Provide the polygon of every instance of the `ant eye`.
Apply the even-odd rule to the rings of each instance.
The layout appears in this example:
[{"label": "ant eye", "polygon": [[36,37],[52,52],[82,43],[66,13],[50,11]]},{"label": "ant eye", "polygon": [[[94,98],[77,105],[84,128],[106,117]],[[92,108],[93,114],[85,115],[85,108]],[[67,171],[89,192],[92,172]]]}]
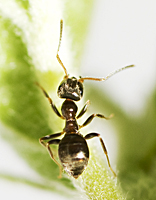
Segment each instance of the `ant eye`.
[{"label": "ant eye", "polygon": [[81,98],[83,95],[83,84],[82,83],[78,81],[79,91],[80,89]]}]

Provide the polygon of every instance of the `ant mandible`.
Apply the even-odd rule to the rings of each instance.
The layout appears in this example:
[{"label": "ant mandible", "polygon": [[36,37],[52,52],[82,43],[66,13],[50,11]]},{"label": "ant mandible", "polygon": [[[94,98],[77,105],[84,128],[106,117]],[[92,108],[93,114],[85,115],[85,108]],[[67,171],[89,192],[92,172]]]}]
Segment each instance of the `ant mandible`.
[{"label": "ant mandible", "polygon": [[[64,98],[65,100],[62,105],[61,110],[62,115],[60,113],[50,97],[46,91],[37,82],[37,84],[42,90],[45,96],[49,101],[53,110],[58,117],[65,120],[65,127],[61,132],[45,136],[39,139],[40,143],[45,147],[46,147],[52,159],[59,167],[60,171],[59,178],[61,178],[62,170],[62,166],[67,173],[72,176],[76,179],[80,176],[85,169],[88,163],[89,157],[89,151],[88,146],[86,140],[96,137],[98,137],[101,143],[102,147],[107,159],[108,164],[110,169],[116,178],[116,174],[111,167],[109,159],[107,150],[103,140],[99,133],[92,132],[83,137],[79,130],[90,123],[94,117],[97,117],[107,119],[109,119],[113,116],[106,117],[101,114],[92,114],[82,125],[78,125],[77,121],[87,110],[89,103],[89,99],[86,103],[78,115],[77,116],[77,112],[78,108],[74,101],[79,101],[83,95],[83,81],[86,80],[105,81],[113,75],[120,71],[134,66],[135,65],[130,65],[119,69],[111,73],[105,78],[95,78],[87,77],[83,78],[81,77],[78,79],[74,77],[69,78],[67,71],[58,54],[61,43],[63,26],[63,19],[60,22],[60,36],[58,48],[57,53],[57,59],[61,66],[63,67],[65,74],[64,78],[60,85],[59,85],[57,93],[60,98]],[[59,145],[58,149],[58,153],[61,164],[55,159],[50,146],[50,145],[55,144]],[[61,139],[54,139],[64,134],[66,135]]]}]

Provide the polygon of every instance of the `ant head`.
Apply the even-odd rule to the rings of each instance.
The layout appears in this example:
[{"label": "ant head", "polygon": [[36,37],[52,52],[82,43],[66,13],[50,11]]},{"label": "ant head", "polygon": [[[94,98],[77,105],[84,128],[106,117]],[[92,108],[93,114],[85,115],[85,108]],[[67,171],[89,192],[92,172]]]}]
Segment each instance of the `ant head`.
[{"label": "ant head", "polygon": [[125,69],[130,67],[134,67],[134,65],[130,65],[119,69],[114,71],[106,76],[105,78],[97,78],[87,77],[81,78],[81,77],[78,79],[74,77],[69,78],[68,76],[67,69],[65,67],[58,54],[60,48],[62,36],[63,24],[63,20],[61,20],[60,23],[60,36],[59,43],[58,47],[57,54],[56,56],[58,61],[64,70],[65,74],[64,80],[61,83],[58,89],[58,96],[61,98],[72,99],[70,100],[78,101],[82,98],[83,94],[83,84],[82,84],[84,80],[104,81],[106,80],[115,74]]},{"label": "ant head", "polygon": [[83,86],[82,82],[77,79],[78,78],[72,77],[71,78],[65,77],[63,81],[61,83],[58,88],[58,91],[57,92],[59,97],[62,98],[70,99],[75,101],[79,101],[82,98],[83,94]]}]

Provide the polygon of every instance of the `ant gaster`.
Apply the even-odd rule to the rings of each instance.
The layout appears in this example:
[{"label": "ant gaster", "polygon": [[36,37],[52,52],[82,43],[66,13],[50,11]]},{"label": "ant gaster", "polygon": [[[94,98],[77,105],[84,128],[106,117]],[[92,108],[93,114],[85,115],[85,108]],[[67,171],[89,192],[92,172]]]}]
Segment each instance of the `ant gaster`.
[{"label": "ant gaster", "polygon": [[[56,114],[60,118],[65,120],[65,127],[61,132],[45,136],[39,139],[40,143],[45,147],[46,147],[53,161],[59,166],[60,172],[59,178],[61,178],[62,166],[67,173],[75,178],[75,179],[79,177],[85,169],[88,163],[89,157],[89,151],[88,146],[86,140],[96,137],[99,137],[104,152],[106,156],[108,164],[112,172],[116,177],[116,174],[111,167],[106,147],[102,138],[99,133],[92,132],[83,137],[79,130],[83,127],[87,125],[92,121],[94,117],[97,117],[107,119],[109,119],[113,116],[106,117],[101,114],[92,114],[82,125],[78,125],[77,121],[87,110],[89,104],[88,100],[78,115],[77,114],[78,108],[74,101],[79,101],[83,95],[83,81],[86,80],[104,81],[116,73],[122,70],[133,66],[134,65],[127,66],[119,69],[111,73],[105,78],[95,78],[87,77],[83,78],[81,77],[78,79],[74,77],[69,78],[67,71],[60,58],[58,54],[62,38],[63,20],[60,20],[60,36],[58,48],[57,53],[57,57],[58,61],[63,68],[65,73],[65,77],[59,86],[57,92],[59,97],[65,99],[62,105],[61,110],[62,115],[60,113],[47,93],[37,82],[37,84],[42,90],[45,96],[49,101],[53,110]],[[55,159],[50,146],[50,145],[54,144],[59,144],[58,153],[61,164]],[[61,139],[54,139],[64,134],[66,135]]]}]

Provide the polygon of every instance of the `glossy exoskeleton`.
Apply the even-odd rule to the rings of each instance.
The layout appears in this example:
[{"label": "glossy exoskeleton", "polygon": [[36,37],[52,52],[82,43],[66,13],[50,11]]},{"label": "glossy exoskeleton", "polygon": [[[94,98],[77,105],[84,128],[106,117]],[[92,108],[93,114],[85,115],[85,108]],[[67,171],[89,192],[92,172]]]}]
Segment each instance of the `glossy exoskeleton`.
[{"label": "glossy exoskeleton", "polygon": [[[61,25],[59,45],[58,47],[57,56],[56,56],[59,62],[63,68],[65,72],[65,76],[63,80],[59,86],[57,92],[59,97],[65,99],[62,105],[61,110],[61,115],[60,113],[47,93],[37,82],[37,84],[42,90],[44,94],[49,101],[53,110],[56,114],[60,118],[65,120],[65,127],[61,132],[45,136],[39,139],[40,143],[47,148],[50,155],[54,162],[58,165],[60,169],[60,173],[59,177],[61,177],[62,170],[62,166],[67,173],[75,178],[79,177],[85,169],[88,163],[89,157],[89,151],[88,146],[86,140],[96,137],[99,137],[104,152],[106,156],[108,164],[115,177],[116,174],[111,167],[107,151],[104,142],[99,133],[92,132],[84,136],[80,133],[80,129],[88,124],[92,121],[94,117],[97,117],[106,119],[110,119],[112,116],[106,117],[101,114],[92,114],[82,125],[78,125],[77,120],[79,118],[86,112],[89,104],[88,100],[77,116],[77,112],[78,108],[74,101],[79,101],[83,95],[83,81],[86,80],[104,81],[116,73],[122,70],[133,66],[134,65],[127,66],[119,69],[111,73],[105,78],[93,78],[87,77],[83,78],[81,77],[78,79],[74,77],[70,78],[65,67],[62,62],[58,54],[61,42],[63,25],[63,20],[61,20],[60,25]],[[54,158],[52,151],[50,147],[53,144],[59,144],[58,153],[61,164]],[[64,137],[61,139],[56,139],[56,138],[64,134]]]}]

